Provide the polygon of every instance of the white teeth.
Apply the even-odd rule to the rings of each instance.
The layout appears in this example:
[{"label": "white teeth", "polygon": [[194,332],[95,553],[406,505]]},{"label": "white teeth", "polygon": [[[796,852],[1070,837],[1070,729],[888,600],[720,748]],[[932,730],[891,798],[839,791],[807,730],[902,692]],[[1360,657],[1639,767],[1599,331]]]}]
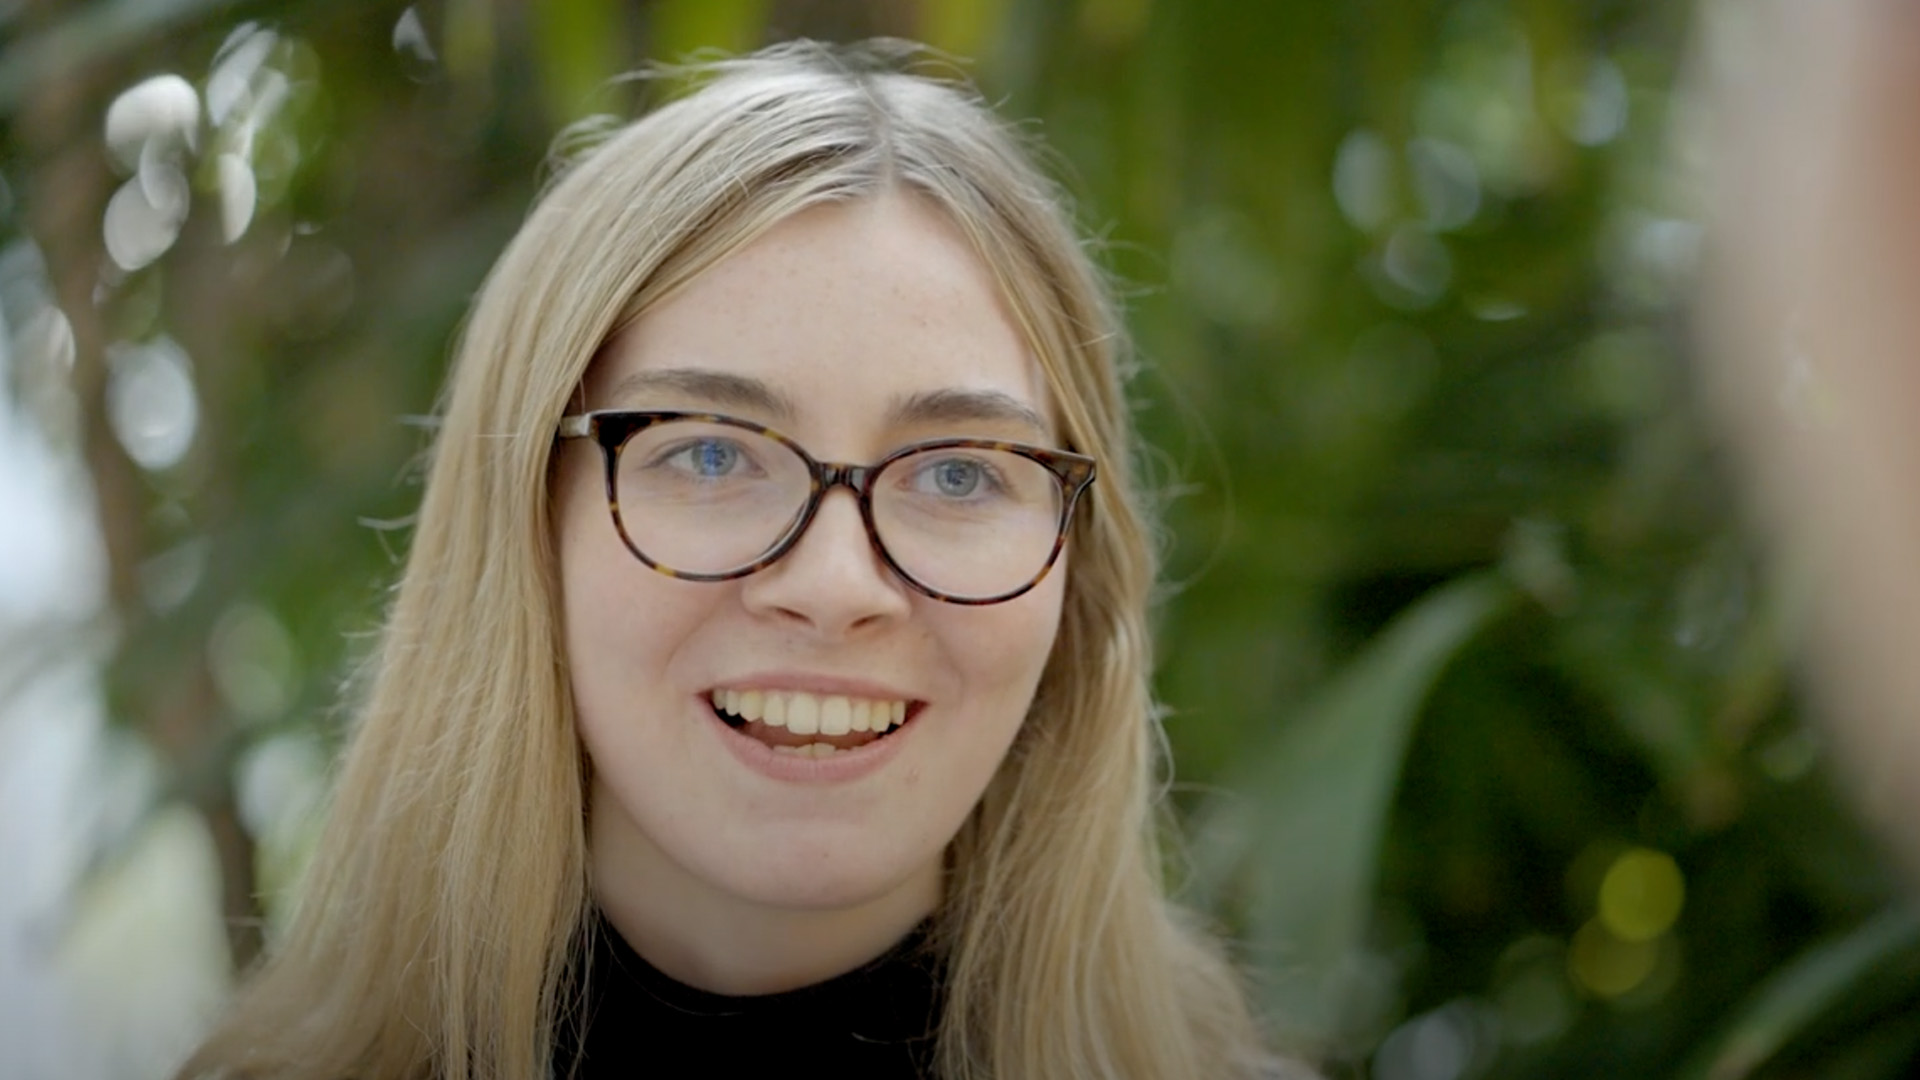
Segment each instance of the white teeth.
[{"label": "white teeth", "polygon": [[729,715],[775,727],[785,727],[797,734],[820,734],[832,736],[867,731],[882,733],[904,722],[908,702],[856,698],[840,695],[822,697],[798,691],[716,689],[710,696],[714,706]]},{"label": "white teeth", "polygon": [[820,733],[831,736],[848,734],[851,729],[851,704],[846,697],[835,696],[824,699],[820,711]]},{"label": "white teeth", "polygon": [[796,734],[816,734],[819,730],[820,700],[808,694],[795,694],[790,697],[788,704],[788,729]]},{"label": "white teeth", "polygon": [[776,746],[772,748],[775,754],[785,756],[797,756],[817,759],[829,757],[842,751],[830,744],[815,742],[796,747],[792,746]]}]

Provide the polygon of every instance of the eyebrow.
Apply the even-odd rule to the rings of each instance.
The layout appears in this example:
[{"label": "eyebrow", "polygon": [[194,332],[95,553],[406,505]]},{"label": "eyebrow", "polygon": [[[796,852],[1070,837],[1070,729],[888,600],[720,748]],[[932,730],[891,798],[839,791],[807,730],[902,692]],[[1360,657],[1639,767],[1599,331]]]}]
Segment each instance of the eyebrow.
[{"label": "eyebrow", "polygon": [[[698,368],[674,368],[639,371],[619,379],[609,394],[615,401],[664,394],[691,398],[714,407],[747,409],[784,421],[792,421],[798,412],[791,400],[758,378]],[[886,420],[893,425],[972,423],[1018,424],[1043,438],[1049,436],[1052,426],[1036,409],[1010,394],[995,390],[945,388],[897,397],[890,406]]]},{"label": "eyebrow", "polygon": [[694,399],[713,406],[749,409],[785,421],[791,421],[797,413],[792,403],[761,380],[729,373],[693,368],[673,368],[641,371],[625,376],[612,387],[610,397],[619,400],[664,393]]},{"label": "eyebrow", "polygon": [[889,419],[896,424],[974,422],[1012,423],[1029,428],[1038,436],[1047,437],[1051,426],[1035,409],[1019,399],[1000,391],[986,390],[942,389],[912,394],[896,400],[891,409]]}]

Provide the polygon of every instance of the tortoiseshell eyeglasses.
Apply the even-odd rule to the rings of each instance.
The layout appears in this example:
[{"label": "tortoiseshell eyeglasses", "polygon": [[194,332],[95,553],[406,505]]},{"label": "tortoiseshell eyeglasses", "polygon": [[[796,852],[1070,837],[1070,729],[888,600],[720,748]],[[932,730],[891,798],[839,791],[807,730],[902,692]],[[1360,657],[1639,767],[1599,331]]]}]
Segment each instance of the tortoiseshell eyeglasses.
[{"label": "tortoiseshell eyeglasses", "polygon": [[1077,500],[1095,478],[1095,460],[1084,455],[996,440],[946,438],[904,445],[870,466],[819,462],[791,439],[762,425],[723,415],[675,411],[596,411],[562,418],[559,438],[591,438],[603,450],[608,498],[616,530],[632,553],[649,567],[677,579],[714,582],[742,577],[772,565],[799,542],[831,488],[843,484],[855,494],[868,537],[884,562],[909,586],[930,597],[958,604],[985,605],[1013,599],[1037,585],[1060,555]]}]

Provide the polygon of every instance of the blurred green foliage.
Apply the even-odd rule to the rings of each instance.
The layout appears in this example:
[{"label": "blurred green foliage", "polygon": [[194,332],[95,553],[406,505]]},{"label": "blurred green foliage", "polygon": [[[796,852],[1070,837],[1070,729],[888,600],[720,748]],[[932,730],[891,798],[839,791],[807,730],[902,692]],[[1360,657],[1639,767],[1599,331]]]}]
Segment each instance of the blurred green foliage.
[{"label": "blurred green foliage", "polygon": [[[1902,1077],[1920,1058],[1920,933],[1875,850],[1846,816],[1790,689],[1799,608],[1791,582],[1759,561],[1689,397],[1686,318],[1701,212],[1695,162],[1705,104],[1681,89],[1697,9],[1665,0],[1371,0],[1252,4],[1241,0],[718,0],[375,3],[95,2],[0,5],[0,220],[8,247],[0,298],[10,328],[62,311],[72,350],[15,337],[12,391],[92,471],[107,554],[113,716],[163,751],[175,780],[164,796],[202,809],[221,847],[236,956],[257,950],[256,895],[277,909],[311,832],[312,791],[340,734],[339,682],[376,621],[417,492],[411,467],[463,306],[530,201],[553,133],[586,113],[631,113],[644,88],[609,78],[644,61],[792,36],[910,35],[967,56],[983,89],[1045,140],[1128,299],[1146,366],[1135,386],[1173,529],[1160,684],[1181,769],[1176,802],[1192,829],[1190,894],[1240,934],[1278,1032],[1325,1053],[1331,1074],[1414,1080],[1466,1077]],[[202,103],[192,140],[148,159],[116,160],[101,137],[109,104],[162,72],[184,76]],[[102,229],[111,199],[140,184],[153,257],[109,260]],[[169,372],[189,375],[188,414],[126,402]],[[129,452],[168,422],[192,435],[172,459]],[[164,203],[169,168],[191,185],[177,221]],[[17,649],[71,647],[74,636],[39,632]]]}]

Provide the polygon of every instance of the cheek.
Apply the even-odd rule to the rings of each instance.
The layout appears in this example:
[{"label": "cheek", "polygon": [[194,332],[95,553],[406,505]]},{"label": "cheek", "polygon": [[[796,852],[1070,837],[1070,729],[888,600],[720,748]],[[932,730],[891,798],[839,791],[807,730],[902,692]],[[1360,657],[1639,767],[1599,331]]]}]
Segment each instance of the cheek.
[{"label": "cheek", "polygon": [[555,519],[566,661],[584,736],[591,740],[593,728],[638,711],[639,702],[665,700],[667,676],[679,643],[687,639],[699,616],[687,602],[689,589],[646,568],[623,546],[612,524],[603,499],[596,488],[592,496],[569,499]]},{"label": "cheek", "polygon": [[584,558],[567,569],[565,632],[570,686],[578,738],[598,783],[609,785],[629,813],[663,821],[688,806],[696,794],[683,788],[683,769],[665,763],[685,763],[697,757],[701,727],[685,722],[693,714],[691,686],[682,659],[701,626],[700,616],[674,595],[674,583],[644,568],[620,547],[615,557]]},{"label": "cheek", "polygon": [[970,629],[968,655],[964,663],[971,677],[984,684],[995,696],[1005,699],[1012,723],[1017,724],[1025,715],[1057,639],[1062,609],[1062,575],[1052,574],[1031,592],[1003,605],[976,610],[988,620]]}]

